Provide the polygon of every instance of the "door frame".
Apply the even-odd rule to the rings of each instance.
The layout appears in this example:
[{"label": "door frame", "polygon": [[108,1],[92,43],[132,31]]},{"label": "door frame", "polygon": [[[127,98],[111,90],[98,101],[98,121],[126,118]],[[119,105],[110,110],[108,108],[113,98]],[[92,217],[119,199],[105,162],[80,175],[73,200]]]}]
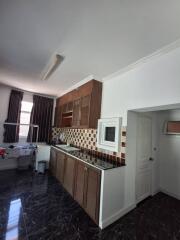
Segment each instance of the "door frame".
[{"label": "door frame", "polygon": [[[137,184],[138,168],[138,155],[137,157],[138,151],[137,152],[138,143],[138,130],[139,118],[142,117],[149,118],[151,121],[151,157],[153,152],[152,149],[152,121],[153,121],[152,117],[148,116],[145,114],[137,113],[136,130],[136,169],[135,186],[135,200],[136,204],[137,204],[144,200],[145,199],[139,200],[137,200]],[[151,163],[151,171],[150,186],[151,184],[150,189],[150,196],[154,195],[153,194],[153,166],[152,161]]]}]

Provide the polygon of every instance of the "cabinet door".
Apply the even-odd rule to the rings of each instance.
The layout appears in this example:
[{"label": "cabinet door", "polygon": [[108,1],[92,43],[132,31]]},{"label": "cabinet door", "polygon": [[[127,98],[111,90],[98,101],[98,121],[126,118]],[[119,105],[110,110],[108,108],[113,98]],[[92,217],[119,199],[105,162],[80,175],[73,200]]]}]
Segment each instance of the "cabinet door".
[{"label": "cabinet door", "polygon": [[67,112],[68,104],[66,103],[67,104],[63,104],[62,107],[62,113],[66,113]]},{"label": "cabinet door", "polygon": [[81,116],[80,112],[81,108],[81,104],[79,103],[81,103],[80,99],[78,99],[74,101],[73,110],[73,121],[72,125],[73,127],[77,127],[80,126],[80,116],[81,118],[80,114]]},{"label": "cabinet door", "polygon": [[85,172],[86,167],[87,166],[83,163],[79,161],[77,161],[76,164],[76,170],[75,185],[74,198],[83,208],[84,202],[85,182],[85,178],[86,170]]},{"label": "cabinet door", "polygon": [[65,161],[64,179],[64,181],[63,185],[66,190],[72,195],[73,195],[74,189],[74,181],[75,171],[75,167],[76,159],[73,158],[69,156],[68,155]]},{"label": "cabinet door", "polygon": [[49,168],[52,174],[52,175],[56,176],[56,159],[57,161],[56,156],[56,150],[52,148],[51,147],[50,155],[50,159]]},{"label": "cabinet door", "polygon": [[85,127],[87,126],[88,128],[89,124],[89,120],[90,108],[90,95],[88,95],[81,98],[81,116],[80,125]]},{"label": "cabinet door", "polygon": [[100,118],[101,110],[101,105],[102,89],[102,83],[95,81],[93,83],[93,89],[91,95],[90,107],[89,122],[89,128],[95,128],[96,130],[98,123],[98,119]]},{"label": "cabinet door", "polygon": [[73,102],[71,101],[69,102],[68,103],[67,108],[67,112],[72,112],[73,110]]},{"label": "cabinet door", "polygon": [[58,107],[55,107],[55,113],[54,122],[54,126],[57,127],[58,121]]},{"label": "cabinet door", "polygon": [[101,172],[97,170],[90,167],[88,167],[86,171],[86,182],[85,193],[84,208],[85,210],[94,221],[98,224],[99,217],[100,191],[100,186]]},{"label": "cabinet door", "polygon": [[55,121],[54,125],[57,127],[60,127],[61,126],[62,118],[62,109],[59,105],[57,108],[56,106],[55,113]]},{"label": "cabinet door", "polygon": [[56,177],[62,184],[64,179],[64,174],[65,160],[66,156],[65,154],[61,152],[57,152],[57,158]]}]

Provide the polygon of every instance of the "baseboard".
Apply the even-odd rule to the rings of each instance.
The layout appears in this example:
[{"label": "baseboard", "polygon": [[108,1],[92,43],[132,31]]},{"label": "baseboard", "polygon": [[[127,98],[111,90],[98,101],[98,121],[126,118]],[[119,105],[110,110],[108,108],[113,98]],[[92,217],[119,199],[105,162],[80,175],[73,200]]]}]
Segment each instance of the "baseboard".
[{"label": "baseboard", "polygon": [[179,200],[180,200],[180,195],[172,193],[162,188],[160,188],[160,192],[164,193]]},{"label": "baseboard", "polygon": [[160,192],[161,190],[159,188],[157,189],[156,190],[152,192],[152,196],[153,196]]},{"label": "baseboard", "polygon": [[106,228],[108,226],[123,216],[132,210],[136,207],[136,204],[133,204],[129,206],[129,207],[121,209],[121,210],[117,212],[113,215],[107,218],[101,222],[99,223],[99,227],[102,229]]}]

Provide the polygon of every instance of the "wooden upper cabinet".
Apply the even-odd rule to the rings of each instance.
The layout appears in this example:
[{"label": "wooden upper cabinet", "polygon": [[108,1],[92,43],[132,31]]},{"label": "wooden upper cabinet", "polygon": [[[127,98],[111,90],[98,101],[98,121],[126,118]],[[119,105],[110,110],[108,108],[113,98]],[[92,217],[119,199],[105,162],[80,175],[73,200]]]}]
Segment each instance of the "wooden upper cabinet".
[{"label": "wooden upper cabinet", "polygon": [[69,101],[71,102],[68,102],[67,107],[67,112],[72,112],[73,110],[73,101]]},{"label": "wooden upper cabinet", "polygon": [[71,101],[62,105],[62,114],[65,114],[73,111],[73,101]]},{"label": "wooden upper cabinet", "polygon": [[98,120],[100,118],[101,112],[101,107],[102,91],[102,83],[97,81],[93,81],[93,89],[91,93],[90,105],[89,118],[89,128],[97,128]]},{"label": "wooden upper cabinet", "polygon": [[56,171],[56,177],[63,185],[64,179],[64,170],[65,166],[66,156],[65,154],[59,151],[58,151],[56,156],[57,156]]},{"label": "wooden upper cabinet", "polygon": [[80,98],[81,97],[83,97],[91,94],[94,89],[93,89],[95,85],[95,83],[101,84],[100,82],[95,80],[92,80],[83,85],[78,88]]},{"label": "wooden upper cabinet", "polygon": [[90,112],[90,103],[91,97],[92,96],[88,95],[81,98],[81,116],[80,123],[81,127],[87,127],[89,126]]},{"label": "wooden upper cabinet", "polygon": [[66,113],[67,111],[68,104],[66,103],[62,105],[62,113]]},{"label": "wooden upper cabinet", "polygon": [[76,163],[75,159],[69,156],[68,155],[65,161],[64,172],[64,178],[63,185],[66,190],[73,196],[74,190],[74,185],[75,169],[75,163]]},{"label": "wooden upper cabinet", "polygon": [[73,112],[72,128],[73,127],[80,127],[81,112],[81,99],[78,99],[74,101]]},{"label": "wooden upper cabinet", "polygon": [[59,127],[63,127],[86,128],[97,128],[97,124],[99,117],[100,119],[101,107],[102,87],[102,83],[98,81],[94,80],[92,80],[87,83],[72,91],[57,99],[56,104],[56,112],[55,116],[59,116],[60,117],[56,117],[55,126]]}]

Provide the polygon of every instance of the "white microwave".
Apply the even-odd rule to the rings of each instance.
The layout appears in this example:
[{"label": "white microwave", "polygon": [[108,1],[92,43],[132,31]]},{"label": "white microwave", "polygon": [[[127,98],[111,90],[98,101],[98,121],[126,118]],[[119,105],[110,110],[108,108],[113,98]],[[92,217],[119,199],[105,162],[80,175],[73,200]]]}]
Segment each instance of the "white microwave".
[{"label": "white microwave", "polygon": [[120,151],[121,131],[122,122],[122,118],[103,118],[98,120],[98,124],[97,141],[97,146],[98,148],[108,150],[114,152],[118,152]]}]

